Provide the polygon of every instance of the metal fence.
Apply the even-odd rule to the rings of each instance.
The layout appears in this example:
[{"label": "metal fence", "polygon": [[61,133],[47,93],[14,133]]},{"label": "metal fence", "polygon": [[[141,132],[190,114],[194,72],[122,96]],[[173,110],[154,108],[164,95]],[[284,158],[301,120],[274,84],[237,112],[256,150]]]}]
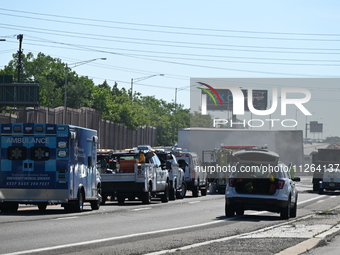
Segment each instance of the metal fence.
[{"label": "metal fence", "polygon": [[121,150],[127,148],[131,148],[143,144],[154,146],[156,145],[156,127],[142,126],[135,130],[133,130],[124,125],[103,119],[100,112],[91,108],[84,107],[77,109],[68,108],[64,112],[64,107],[60,107],[52,109],[44,107],[38,107],[30,110],[29,108],[21,110],[16,114],[4,113],[0,114],[0,123],[19,123],[24,122],[60,124],[64,124],[64,115],[65,117],[65,124],[68,124],[93,129],[98,131],[99,143],[99,148],[108,148],[116,150]]}]

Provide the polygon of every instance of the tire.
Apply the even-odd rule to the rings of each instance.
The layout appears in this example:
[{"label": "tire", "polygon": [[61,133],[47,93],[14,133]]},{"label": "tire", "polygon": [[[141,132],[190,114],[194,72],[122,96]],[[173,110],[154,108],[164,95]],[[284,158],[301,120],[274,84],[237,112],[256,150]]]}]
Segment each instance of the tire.
[{"label": "tire", "polygon": [[179,199],[183,199],[185,197],[187,189],[186,186],[185,182],[183,181],[181,186],[179,190],[176,191],[176,198]]},{"label": "tire", "polygon": [[108,195],[107,194],[103,194],[102,197],[100,205],[101,203],[101,205],[105,205],[105,204],[107,200]]},{"label": "tire", "polygon": [[192,196],[194,197],[198,197],[199,195],[199,187],[198,186],[194,186],[192,190]]},{"label": "tire", "polygon": [[152,191],[151,186],[150,184],[148,191],[147,192],[143,192],[142,196],[141,197],[142,203],[145,204],[150,204],[151,202],[151,189]]},{"label": "tire", "polygon": [[[173,183],[170,183],[171,187],[169,191],[169,200],[176,200],[176,191],[174,187],[173,189]],[[175,183],[175,188],[177,185],[177,183]]]},{"label": "tire", "polygon": [[319,194],[323,194],[324,193],[324,189],[323,188],[319,188],[318,192]]},{"label": "tire", "polygon": [[243,216],[244,214],[244,209],[236,209],[235,212],[236,210],[236,215],[239,216]]},{"label": "tire", "polygon": [[39,203],[38,206],[39,211],[41,212],[45,212],[47,207],[47,203]]},{"label": "tire", "polygon": [[235,211],[233,206],[231,205],[227,205],[227,203],[225,203],[225,216],[228,217],[234,217],[235,215]]},{"label": "tire", "polygon": [[161,202],[163,203],[167,203],[169,200],[169,185],[170,184],[166,183],[164,193],[161,197]]},{"label": "tire", "polygon": [[319,190],[319,184],[315,182],[313,182],[313,191],[316,192]]},{"label": "tire", "polygon": [[288,219],[290,218],[291,206],[291,201],[289,198],[287,205],[286,207],[285,205],[285,207],[281,209],[280,215],[281,219]]},{"label": "tire", "polygon": [[206,188],[204,189],[199,190],[201,191],[201,195],[204,196],[208,195],[207,194],[207,189]]},{"label": "tire", "polygon": [[9,213],[13,213],[17,212],[19,205],[18,203],[12,202],[3,202],[1,206],[1,212]]},{"label": "tire", "polygon": [[129,196],[128,199],[128,201],[135,201],[135,198],[137,197],[133,196]]},{"label": "tire", "polygon": [[297,198],[296,198],[293,208],[291,208],[290,213],[290,217],[292,218],[296,218],[297,214]]},{"label": "tire", "polygon": [[80,190],[78,192],[78,198],[75,204],[74,205],[74,210],[72,211],[77,212],[81,212],[83,211],[84,201],[84,197],[85,197],[83,192],[84,191]]},{"label": "tire", "polygon": [[123,205],[125,201],[125,197],[120,195],[119,196],[118,194],[117,199],[119,205]]},{"label": "tire", "polygon": [[101,201],[99,200],[95,200],[97,201],[92,201],[91,204],[91,209],[94,210],[99,210],[101,203]]}]

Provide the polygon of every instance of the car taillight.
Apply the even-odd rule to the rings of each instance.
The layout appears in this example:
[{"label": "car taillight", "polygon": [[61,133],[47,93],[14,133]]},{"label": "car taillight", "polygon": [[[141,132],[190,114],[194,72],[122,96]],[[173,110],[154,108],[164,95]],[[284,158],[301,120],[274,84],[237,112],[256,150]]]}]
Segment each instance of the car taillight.
[{"label": "car taillight", "polygon": [[285,185],[285,181],[283,180],[278,180],[277,190],[278,189],[283,189],[284,185]]},{"label": "car taillight", "polygon": [[235,187],[235,179],[233,178],[229,178],[229,187]]},{"label": "car taillight", "polygon": [[195,179],[196,174],[195,170],[191,170],[191,180],[193,180],[193,182],[196,178]]}]

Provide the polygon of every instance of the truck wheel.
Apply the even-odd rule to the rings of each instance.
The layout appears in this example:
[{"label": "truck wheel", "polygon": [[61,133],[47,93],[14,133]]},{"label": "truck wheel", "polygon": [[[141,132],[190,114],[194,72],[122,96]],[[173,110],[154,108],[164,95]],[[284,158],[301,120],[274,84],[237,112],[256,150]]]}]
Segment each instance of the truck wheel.
[{"label": "truck wheel", "polygon": [[92,201],[91,204],[91,209],[94,210],[99,210],[101,202],[99,201],[101,200],[95,200],[97,201]]},{"label": "truck wheel", "polygon": [[150,184],[148,191],[147,192],[143,192],[142,195],[141,199],[143,204],[150,204],[151,202],[151,191],[152,189]]},{"label": "truck wheel", "polygon": [[192,196],[194,197],[198,197],[199,193],[199,187],[197,186],[193,186],[192,192]]},{"label": "truck wheel", "polygon": [[14,202],[4,202],[3,204],[2,202],[1,208],[1,212],[10,213],[12,213],[17,212],[19,204]]},{"label": "truck wheel", "polygon": [[47,207],[47,203],[39,203],[38,206],[38,208],[40,212],[44,212],[45,211]]},{"label": "truck wheel", "polygon": [[123,196],[118,195],[117,198],[118,204],[120,204],[120,205],[124,204],[125,200],[125,197]]},{"label": "truck wheel", "polygon": [[169,200],[169,188],[168,183],[166,183],[164,193],[161,197],[162,204],[163,203],[167,203]]},{"label": "truck wheel", "polygon": [[84,201],[84,194],[82,190],[79,190],[78,193],[78,198],[75,204],[74,205],[74,210],[72,211],[77,212],[81,212],[83,211]]},{"label": "truck wheel", "polygon": [[208,195],[207,194],[207,189],[206,188],[204,189],[199,190],[201,191],[201,195],[204,196]]},{"label": "truck wheel", "polygon": [[176,198],[179,199],[183,199],[185,197],[186,193],[186,185],[184,181],[183,180],[181,187],[180,185],[180,189],[176,191]]},{"label": "truck wheel", "polygon": [[[176,194],[175,187],[174,189],[172,185],[170,186],[172,186],[169,191],[169,200],[176,200]],[[176,184],[175,186],[177,186]]]},{"label": "truck wheel", "polygon": [[104,193],[102,196],[101,203],[101,205],[104,205],[106,203],[108,195]]},{"label": "truck wheel", "polygon": [[317,192],[319,189],[319,184],[315,182],[313,182],[313,191]]}]

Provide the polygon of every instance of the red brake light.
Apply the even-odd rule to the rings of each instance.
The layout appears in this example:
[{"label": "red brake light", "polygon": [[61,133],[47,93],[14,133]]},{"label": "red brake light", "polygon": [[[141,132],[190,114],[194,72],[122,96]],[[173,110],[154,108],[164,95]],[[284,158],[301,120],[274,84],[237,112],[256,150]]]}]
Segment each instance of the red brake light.
[{"label": "red brake light", "polygon": [[235,179],[231,178],[229,178],[229,186],[231,187],[235,187]]},{"label": "red brake light", "polygon": [[283,180],[278,180],[278,184],[277,189],[283,189],[284,185],[285,185],[285,181]]}]

